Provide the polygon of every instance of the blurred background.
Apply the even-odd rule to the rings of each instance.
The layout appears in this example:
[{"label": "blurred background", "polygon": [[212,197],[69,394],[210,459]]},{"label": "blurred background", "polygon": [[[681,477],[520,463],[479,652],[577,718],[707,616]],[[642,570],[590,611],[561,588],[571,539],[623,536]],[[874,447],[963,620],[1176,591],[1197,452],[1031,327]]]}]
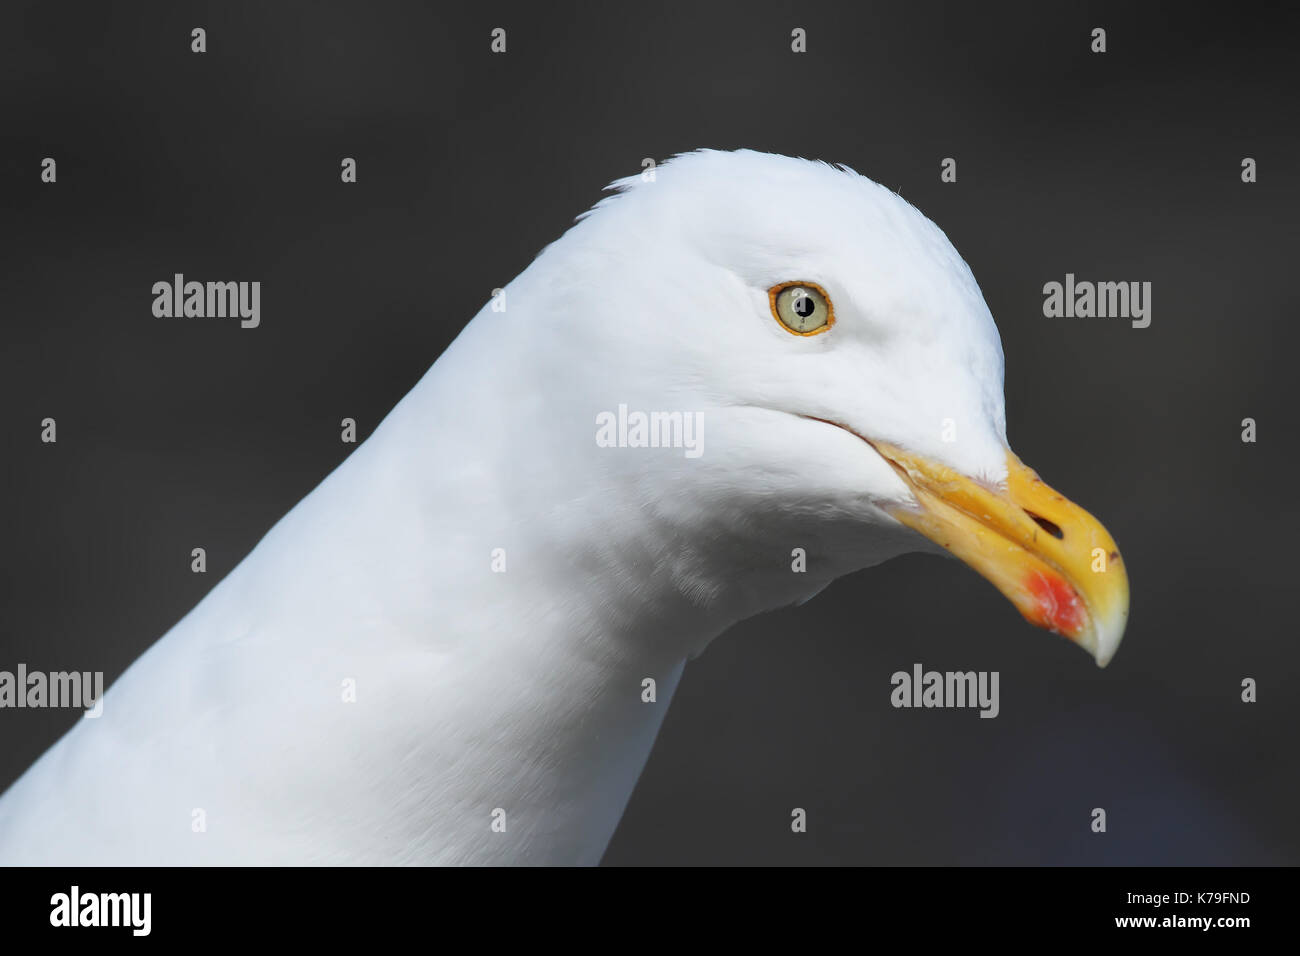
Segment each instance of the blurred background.
[{"label": "blurred background", "polygon": [[[1296,505],[1297,161],[1295,15],[1246,6],[863,3],[594,4],[222,3],[7,3],[0,15],[0,401],[0,669],[102,670],[110,682],[248,552],[271,525],[346,456],[337,422],[352,415],[364,439],[484,303],[618,178],[693,147],[748,147],[844,163],[898,191],[940,225],[970,264],[1004,336],[1009,440],[1047,480],[1100,517],[1121,543],[1134,590],[1130,631],[1105,672],[1066,642],[1030,628],[991,586],[956,562],[914,555],[842,580],[807,605],[742,622],[690,665],[606,864],[1294,864],[1300,861],[1295,551],[1300,522]],[[151,285],[174,275],[262,281],[262,324],[153,318]],[[940,670],[1000,670],[1001,712],[891,709],[889,675],[917,663]],[[1082,279],[1152,282],[1152,326],[1137,331],[1124,319],[1045,319],[1042,286],[1070,272]],[[65,710],[0,710],[0,791],[79,717]],[[207,545],[208,575],[188,569],[195,542]],[[339,183],[342,157],[358,159],[358,184]],[[39,182],[43,157],[57,158],[58,185]],[[791,807],[808,810],[808,833],[790,833]],[[44,417],[58,419],[58,444],[38,441]],[[492,28],[507,29],[507,54],[488,52]],[[1258,160],[1258,183],[1241,183],[1242,157]],[[207,29],[207,53],[190,53],[191,28]],[[1093,27],[1107,29],[1107,53],[1089,52]],[[1107,833],[1090,832],[1092,807],[1107,809]],[[940,183],[942,158],[957,159],[957,183]],[[1241,443],[1242,418],[1258,421],[1258,443]],[[807,30],[807,54],[790,52],[793,28]],[[1258,703],[1240,701],[1245,677],[1258,680]]]}]

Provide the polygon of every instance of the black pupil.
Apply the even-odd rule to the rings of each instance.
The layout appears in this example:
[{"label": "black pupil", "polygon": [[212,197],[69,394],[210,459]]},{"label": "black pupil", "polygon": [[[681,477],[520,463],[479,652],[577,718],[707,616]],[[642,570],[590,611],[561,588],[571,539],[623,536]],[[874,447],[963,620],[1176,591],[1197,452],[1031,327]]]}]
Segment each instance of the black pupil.
[{"label": "black pupil", "polygon": [[793,305],[794,310],[800,317],[807,318],[815,311],[815,306],[810,295],[800,289],[795,295]]}]

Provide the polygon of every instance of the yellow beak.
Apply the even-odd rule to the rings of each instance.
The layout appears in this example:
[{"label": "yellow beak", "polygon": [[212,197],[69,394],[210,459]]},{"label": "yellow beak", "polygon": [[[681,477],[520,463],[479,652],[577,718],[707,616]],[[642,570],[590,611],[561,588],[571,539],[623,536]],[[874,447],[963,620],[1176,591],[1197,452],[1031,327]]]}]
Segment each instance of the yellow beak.
[{"label": "yellow beak", "polygon": [[1094,517],[1052,489],[1008,450],[1008,477],[1004,488],[990,488],[945,466],[874,440],[871,445],[893,465],[912,491],[917,503],[889,508],[895,519],[949,550],[996,586],[1031,623],[1068,637],[1090,652],[1102,668],[1110,661],[1120,643],[1127,621],[1130,594],[1127,575],[1114,539]]}]

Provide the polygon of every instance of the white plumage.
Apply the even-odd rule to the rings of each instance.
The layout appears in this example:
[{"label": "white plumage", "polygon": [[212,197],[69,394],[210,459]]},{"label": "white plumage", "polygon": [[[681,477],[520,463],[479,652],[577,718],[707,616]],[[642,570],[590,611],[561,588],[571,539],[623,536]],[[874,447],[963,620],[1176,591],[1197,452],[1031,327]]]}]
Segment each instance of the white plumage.
[{"label": "white plumage", "polygon": [[[1001,343],[974,278],[940,230],[895,194],[847,170],[771,154],[700,151],[661,165],[653,183],[630,177],[506,287],[506,311],[485,307],[366,442],[269,532],[246,559],[107,691],[102,719],[81,721],[0,798],[0,860],[6,863],[597,863],[634,788],[685,662],[737,619],[810,597],[835,577],[930,544],[884,511],[913,497],[906,480],[854,432],[923,454],[992,485],[1007,477]],[[594,439],[596,417],[622,404],[630,408],[698,413],[706,426],[703,455],[690,459],[678,449],[602,448]],[[834,300],[837,320],[831,334],[796,338],[772,321],[766,290],[784,280],[818,281]],[[807,573],[790,573],[791,548],[807,549]],[[962,440],[944,443],[937,423],[955,419]],[[657,680],[657,705],[641,701],[643,678]],[[356,703],[341,702],[343,681],[355,681]],[[492,829],[496,809],[505,810],[505,833]],[[494,548],[504,553],[505,571],[492,570]]]}]

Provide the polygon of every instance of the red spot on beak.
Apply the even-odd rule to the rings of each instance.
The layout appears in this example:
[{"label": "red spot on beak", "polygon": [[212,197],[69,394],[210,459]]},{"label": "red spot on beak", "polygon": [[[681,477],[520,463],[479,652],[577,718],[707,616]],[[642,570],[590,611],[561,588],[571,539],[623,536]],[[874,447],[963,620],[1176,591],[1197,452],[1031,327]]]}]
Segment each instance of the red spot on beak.
[{"label": "red spot on beak", "polygon": [[1077,637],[1082,629],[1085,614],[1084,607],[1076,591],[1064,580],[1054,573],[1034,571],[1028,577],[1025,584],[1037,603],[1034,615],[1027,615],[1032,623],[1067,637]]}]

